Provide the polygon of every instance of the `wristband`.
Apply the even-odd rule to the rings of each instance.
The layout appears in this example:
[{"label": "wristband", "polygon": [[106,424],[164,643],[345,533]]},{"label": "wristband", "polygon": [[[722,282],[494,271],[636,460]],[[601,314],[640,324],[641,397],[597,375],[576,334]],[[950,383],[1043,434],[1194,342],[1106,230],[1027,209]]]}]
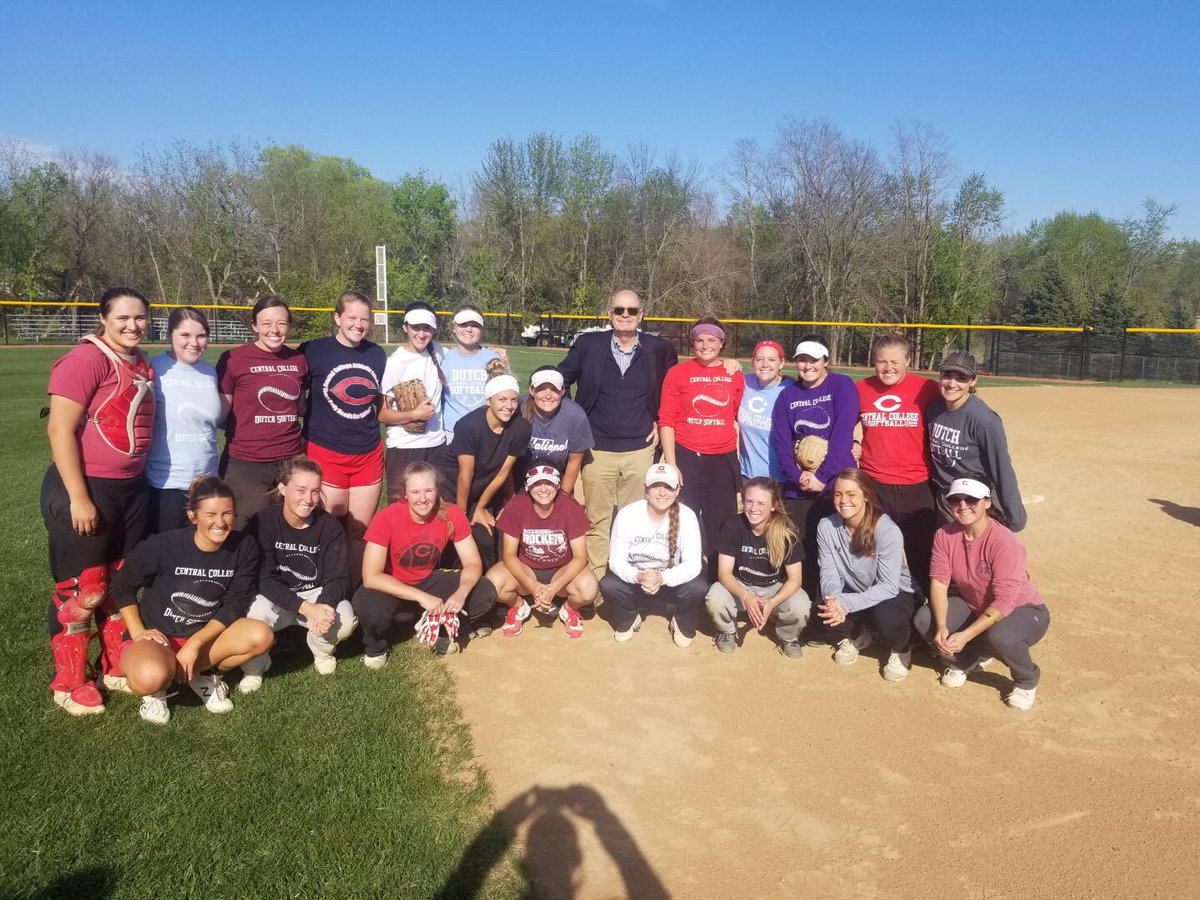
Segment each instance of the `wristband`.
[{"label": "wristband", "polygon": [[996,623],[1000,618],[995,612],[988,610],[983,613],[984,617],[988,619],[992,625]]}]

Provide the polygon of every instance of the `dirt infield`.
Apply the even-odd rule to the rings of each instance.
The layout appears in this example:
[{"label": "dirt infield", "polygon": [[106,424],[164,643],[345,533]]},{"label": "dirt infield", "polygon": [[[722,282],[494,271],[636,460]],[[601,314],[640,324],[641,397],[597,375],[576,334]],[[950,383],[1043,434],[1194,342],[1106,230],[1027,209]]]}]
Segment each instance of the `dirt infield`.
[{"label": "dirt infield", "polygon": [[1035,651],[1044,673],[1036,708],[1027,714],[1009,710],[1000,702],[1008,674],[996,665],[955,692],[940,686],[928,661],[920,658],[908,680],[896,686],[880,679],[873,657],[843,669],[824,651],[809,650],[800,662],[784,659],[762,636],[750,635],[734,656],[719,655],[703,637],[685,652],[672,646],[663,619],[653,617],[631,643],[617,646],[606,623],[592,621],[582,641],[567,642],[558,628],[528,628],[518,639],[487,638],[453,661],[463,710],[539,893],[548,897],[1136,897],[1193,895],[1200,865],[1196,850],[1200,821],[1200,594],[1196,579],[1200,528],[1200,392],[1052,387],[991,388],[982,395],[1005,419],[1022,490],[1030,498],[1029,563],[1054,618],[1049,635]]}]

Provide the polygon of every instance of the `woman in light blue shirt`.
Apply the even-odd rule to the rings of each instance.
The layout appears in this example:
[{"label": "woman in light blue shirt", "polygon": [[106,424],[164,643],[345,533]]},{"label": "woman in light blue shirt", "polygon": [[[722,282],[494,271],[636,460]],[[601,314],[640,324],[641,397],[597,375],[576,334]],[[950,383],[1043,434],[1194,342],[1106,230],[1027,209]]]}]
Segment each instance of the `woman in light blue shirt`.
[{"label": "woman in light blue shirt", "polygon": [[782,483],[786,478],[771,440],[772,415],[777,397],[792,380],[781,375],[784,359],[783,346],[772,340],[763,340],[754,347],[751,359],[753,374],[745,375],[745,388],[738,414],[740,437],[740,469],[744,479],[768,477]]},{"label": "woman in light blue shirt", "polygon": [[485,387],[490,376],[489,365],[493,360],[503,360],[499,365],[507,369],[507,353],[502,349],[485,348],[481,344],[484,328],[484,316],[477,307],[471,304],[463,304],[453,316],[452,329],[454,345],[442,351],[441,368],[448,380],[442,394],[442,427],[447,433],[447,443],[452,442],[455,425],[462,417],[483,405]]},{"label": "woman in light blue shirt", "polygon": [[186,526],[188,522],[185,509],[188,488],[195,477],[217,474],[217,450],[216,431],[229,409],[219,392],[215,368],[202,358],[208,347],[208,322],[203,313],[191,306],[172,309],[168,318],[167,337],[171,349],[149,360],[154,370],[155,412],[153,438],[145,469],[151,492],[151,532],[156,533]]}]

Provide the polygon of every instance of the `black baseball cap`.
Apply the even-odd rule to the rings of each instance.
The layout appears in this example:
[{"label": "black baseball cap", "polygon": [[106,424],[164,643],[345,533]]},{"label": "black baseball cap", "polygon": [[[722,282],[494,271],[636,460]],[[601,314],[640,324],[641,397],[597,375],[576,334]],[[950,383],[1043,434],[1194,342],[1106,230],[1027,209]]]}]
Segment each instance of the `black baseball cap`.
[{"label": "black baseball cap", "polygon": [[941,361],[939,372],[955,372],[972,379],[976,378],[978,374],[978,365],[976,359],[969,351],[959,350],[950,353]]}]

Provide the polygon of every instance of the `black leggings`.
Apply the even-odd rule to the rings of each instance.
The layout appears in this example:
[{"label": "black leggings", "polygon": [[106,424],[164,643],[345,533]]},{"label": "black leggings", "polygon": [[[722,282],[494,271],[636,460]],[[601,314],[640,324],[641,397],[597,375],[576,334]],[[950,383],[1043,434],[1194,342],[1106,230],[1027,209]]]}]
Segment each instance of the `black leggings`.
[{"label": "black leggings", "polygon": [[150,488],[149,514],[150,518],[150,533],[156,534],[184,527],[189,524],[186,511],[187,491],[183,490],[163,488]]},{"label": "black leggings", "polygon": [[[353,596],[351,603],[362,630],[365,651],[368,655],[377,656],[386,653],[389,645],[389,633],[394,624],[414,624],[420,617],[423,610],[419,603],[401,599],[381,591],[360,587]],[[469,594],[459,618],[474,622],[489,612],[496,603],[495,589],[487,579],[482,577]],[[414,587],[444,600],[449,598],[459,587],[461,571],[436,570]]]},{"label": "black leggings", "polygon": [[668,604],[675,604],[675,617],[680,633],[687,637],[694,637],[696,625],[709,586],[702,576],[676,586],[662,585],[655,595],[646,595],[639,584],[627,582],[611,572],[607,572],[600,581],[600,589],[606,603],[608,619],[615,632],[626,631],[632,626],[641,609],[652,606],[663,607]]},{"label": "black leggings", "polygon": [[[820,519],[832,514],[834,510],[832,500],[828,495],[810,496],[785,499],[785,507],[788,515],[799,534],[804,554],[802,585],[816,607],[824,602],[820,589],[818,562],[817,531]],[[817,621],[815,614],[812,621]]]},{"label": "black leggings", "polygon": [[48,534],[50,568],[52,577],[57,582],[73,577],[90,567],[115,562],[124,558],[148,533],[148,488],[143,475],[128,479],[86,478],[88,492],[100,519],[94,535],[79,535],[72,526],[69,496],[57,468],[52,464],[44,476],[40,497],[41,510]]},{"label": "black leggings", "polygon": [[694,511],[700,520],[704,554],[708,558],[710,580],[715,580],[717,556],[716,550],[721,530],[727,520],[737,515],[737,498],[741,485],[741,475],[736,451],[720,454],[702,454],[677,445],[675,456],[683,479],[680,501]]},{"label": "black leggings", "polygon": [[913,484],[887,484],[875,482],[879,503],[882,511],[889,515],[901,530],[904,540],[906,561],[911,574],[920,587],[923,596],[927,597],[929,590],[929,571],[933,537],[938,525],[936,509],[932,491],[928,482]]},{"label": "black leggings", "polygon": [[813,620],[819,623],[814,629],[813,634],[835,644],[841,640],[852,636],[853,632],[865,626],[869,627],[879,635],[884,648],[890,652],[904,652],[911,648],[913,629],[912,620],[919,601],[912,592],[902,592],[897,595],[867,609],[849,614],[840,626],[825,626],[815,615]]}]

